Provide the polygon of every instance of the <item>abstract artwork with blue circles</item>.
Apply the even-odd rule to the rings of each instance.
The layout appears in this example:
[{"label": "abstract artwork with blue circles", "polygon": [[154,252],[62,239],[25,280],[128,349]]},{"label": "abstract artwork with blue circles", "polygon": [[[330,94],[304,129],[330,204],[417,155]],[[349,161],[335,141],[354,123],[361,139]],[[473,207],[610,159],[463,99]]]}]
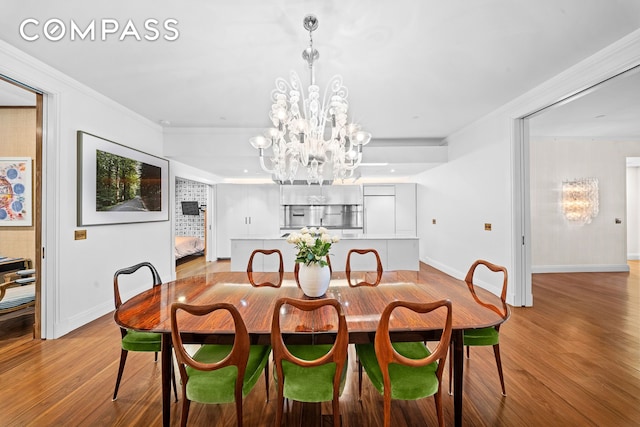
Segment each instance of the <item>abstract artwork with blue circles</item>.
[{"label": "abstract artwork with blue circles", "polygon": [[0,227],[11,226],[32,226],[32,170],[31,165],[33,161],[29,158],[0,158]]}]

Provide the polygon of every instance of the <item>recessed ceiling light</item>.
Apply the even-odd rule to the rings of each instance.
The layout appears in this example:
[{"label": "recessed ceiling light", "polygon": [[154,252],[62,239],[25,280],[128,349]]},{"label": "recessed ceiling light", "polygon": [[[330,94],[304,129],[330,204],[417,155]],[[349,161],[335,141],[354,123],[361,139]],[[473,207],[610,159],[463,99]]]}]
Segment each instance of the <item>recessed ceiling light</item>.
[{"label": "recessed ceiling light", "polygon": [[248,173],[248,170],[246,169],[245,168],[243,172],[245,173]]},{"label": "recessed ceiling light", "polygon": [[395,169],[391,169],[390,171],[391,173],[395,173]]}]

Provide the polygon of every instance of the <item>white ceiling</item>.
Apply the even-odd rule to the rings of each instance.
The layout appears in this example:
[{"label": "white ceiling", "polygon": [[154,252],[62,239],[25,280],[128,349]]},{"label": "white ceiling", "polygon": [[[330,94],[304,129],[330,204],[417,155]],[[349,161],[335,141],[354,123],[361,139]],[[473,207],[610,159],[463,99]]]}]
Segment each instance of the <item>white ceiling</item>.
[{"label": "white ceiling", "polygon": [[[181,128],[207,128],[209,133],[238,133],[236,145],[245,144],[252,132],[269,126],[270,94],[277,76],[287,76],[292,68],[306,79],[305,63],[300,54],[308,44],[308,35],[302,27],[302,18],[310,12],[318,16],[320,26],[314,34],[314,45],[321,54],[316,66],[317,80],[322,89],[329,76],[340,73],[349,89],[350,112],[353,118],[374,135],[373,144],[391,154],[396,143],[411,153],[419,145],[431,145],[640,27],[640,2],[636,0],[455,0],[451,1],[421,0],[370,1],[356,0],[276,0],[244,0],[231,2],[150,0],[93,2],[89,8],[86,1],[3,0],[0,22],[0,38],[155,122],[168,121],[171,133],[181,132]],[[143,35],[145,19],[177,19],[178,40],[138,41],[131,37],[118,41],[119,34],[107,36],[107,41],[69,40],[68,36],[55,43],[42,36],[43,23],[55,17],[70,27],[72,21],[84,29],[91,20],[116,19],[122,28],[130,19]],[[246,147],[241,148],[234,164],[227,155],[219,161],[213,153],[176,152],[171,157],[223,176],[234,176],[241,167],[258,170],[257,155],[246,156]],[[429,157],[397,160],[388,153],[389,168],[362,168],[362,175],[387,175],[392,167],[397,175],[407,175],[433,165]],[[41,26],[26,27],[41,38],[31,42],[21,39],[18,29],[24,18],[36,18]]]},{"label": "white ceiling", "polygon": [[598,140],[640,140],[640,69],[636,68],[615,78],[602,83],[590,90],[571,98],[569,102],[552,107],[531,119],[530,126],[532,137],[590,138]]}]

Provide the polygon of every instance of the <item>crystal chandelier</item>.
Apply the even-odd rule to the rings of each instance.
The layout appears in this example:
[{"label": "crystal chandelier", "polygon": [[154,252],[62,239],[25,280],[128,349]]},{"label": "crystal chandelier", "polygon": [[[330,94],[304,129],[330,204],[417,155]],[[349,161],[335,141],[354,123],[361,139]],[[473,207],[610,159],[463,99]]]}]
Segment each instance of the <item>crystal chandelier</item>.
[{"label": "crystal chandelier", "polygon": [[[332,180],[350,178],[362,160],[362,149],[371,139],[371,133],[362,131],[358,125],[348,122],[348,93],[341,76],[336,75],[331,78],[321,100],[320,89],[315,83],[314,62],[318,60],[320,54],[313,46],[312,32],[318,28],[318,19],[310,14],[303,19],[304,28],[309,31],[309,47],[302,52],[303,59],[308,63],[310,74],[310,82],[306,99],[300,78],[295,71],[291,71],[289,81],[283,78],[276,78],[276,87],[271,94],[273,103],[269,115],[274,127],[267,130],[265,134],[250,139],[251,145],[258,150],[262,169],[273,176],[279,183],[293,182],[300,167],[307,169],[307,184],[322,184],[326,167],[329,166]],[[273,155],[270,159],[271,169],[266,165],[264,150],[272,146]]]}]

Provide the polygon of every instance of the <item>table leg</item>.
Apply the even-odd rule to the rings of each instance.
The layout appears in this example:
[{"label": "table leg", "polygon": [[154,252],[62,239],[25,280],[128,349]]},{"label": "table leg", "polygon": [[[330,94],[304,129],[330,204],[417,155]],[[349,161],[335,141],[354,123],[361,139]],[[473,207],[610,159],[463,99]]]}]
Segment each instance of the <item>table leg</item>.
[{"label": "table leg", "polygon": [[171,372],[172,354],[171,333],[162,333],[161,361],[162,395],[162,416],[163,426],[168,427],[170,426],[170,410],[171,388]]},{"label": "table leg", "polygon": [[453,375],[454,387],[454,425],[458,427],[462,425],[463,386],[463,372],[464,362],[463,358],[464,356],[463,347],[464,349],[463,340],[463,330],[453,330],[452,335],[452,339],[453,349],[452,353],[454,365],[454,372],[449,375]]}]

